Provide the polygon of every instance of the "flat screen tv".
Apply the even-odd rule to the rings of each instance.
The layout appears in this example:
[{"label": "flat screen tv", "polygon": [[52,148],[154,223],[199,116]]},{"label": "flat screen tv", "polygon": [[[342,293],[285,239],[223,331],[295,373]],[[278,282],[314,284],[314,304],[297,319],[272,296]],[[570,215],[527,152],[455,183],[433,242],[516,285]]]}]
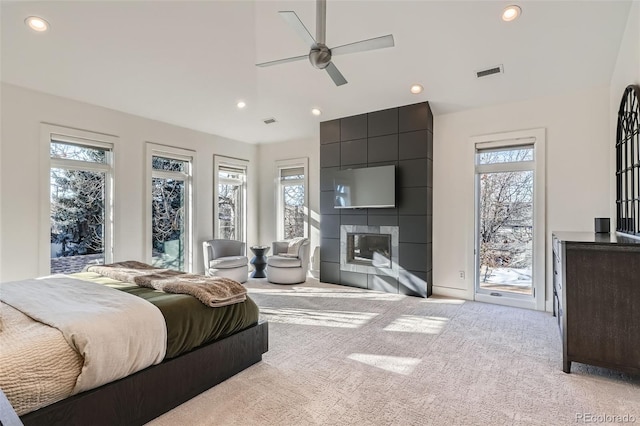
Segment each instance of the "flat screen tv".
[{"label": "flat screen tv", "polygon": [[338,209],[371,208],[392,208],[396,206],[395,197],[395,175],[396,177],[395,165],[372,167],[343,170],[335,172],[334,177],[334,207]]}]

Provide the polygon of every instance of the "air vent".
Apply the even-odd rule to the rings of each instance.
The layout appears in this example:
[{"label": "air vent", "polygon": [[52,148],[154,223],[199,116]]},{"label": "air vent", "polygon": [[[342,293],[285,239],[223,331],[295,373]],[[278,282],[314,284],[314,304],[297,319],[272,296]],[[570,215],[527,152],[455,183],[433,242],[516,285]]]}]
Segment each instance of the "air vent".
[{"label": "air vent", "polygon": [[476,72],[476,78],[480,78],[492,75],[497,74],[503,73],[503,65],[499,65],[488,69],[477,71]]},{"label": "air vent", "polygon": [[267,118],[262,121],[266,124],[272,124],[276,122],[275,118]]}]

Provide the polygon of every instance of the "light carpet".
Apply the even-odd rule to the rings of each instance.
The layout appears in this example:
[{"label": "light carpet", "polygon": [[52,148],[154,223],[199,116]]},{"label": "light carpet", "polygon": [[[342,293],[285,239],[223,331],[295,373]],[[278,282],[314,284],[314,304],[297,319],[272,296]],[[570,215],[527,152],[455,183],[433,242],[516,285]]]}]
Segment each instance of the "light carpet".
[{"label": "light carpet", "polygon": [[260,307],[262,316],[269,321],[270,347],[262,361],[151,422],[151,426],[198,425],[556,425],[582,424],[587,418],[607,420],[633,419],[640,424],[640,379],[608,370],[574,363],[571,374],[562,373],[562,350],[556,319],[548,313],[445,298],[419,298],[381,293],[321,283],[310,279],[305,284],[293,286],[274,285],[262,280],[250,280],[247,284],[250,296]]}]

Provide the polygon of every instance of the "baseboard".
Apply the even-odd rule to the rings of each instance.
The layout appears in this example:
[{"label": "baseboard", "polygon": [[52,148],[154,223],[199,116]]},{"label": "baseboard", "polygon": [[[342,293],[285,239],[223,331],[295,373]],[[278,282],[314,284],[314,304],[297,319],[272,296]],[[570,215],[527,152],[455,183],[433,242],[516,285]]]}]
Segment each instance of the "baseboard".
[{"label": "baseboard", "polygon": [[548,312],[553,312],[553,302],[548,300],[546,301],[545,302],[545,311]]},{"label": "baseboard", "polygon": [[473,296],[469,294],[467,290],[457,289],[445,287],[434,286],[432,288],[432,294],[435,296],[441,296],[461,299],[468,300],[473,300]]}]

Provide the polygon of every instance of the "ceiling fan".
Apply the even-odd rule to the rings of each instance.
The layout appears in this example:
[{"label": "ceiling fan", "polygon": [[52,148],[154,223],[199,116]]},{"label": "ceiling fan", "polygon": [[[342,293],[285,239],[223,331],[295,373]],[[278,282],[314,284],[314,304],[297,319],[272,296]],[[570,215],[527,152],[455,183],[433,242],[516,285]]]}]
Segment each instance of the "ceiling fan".
[{"label": "ceiling fan", "polygon": [[325,43],[326,27],[326,0],[317,0],[316,5],[316,36],[315,40],[294,11],[282,11],[278,12],[283,19],[287,22],[310,47],[310,51],[308,55],[304,55],[277,60],[256,64],[259,67],[266,67],[301,60],[307,58],[316,69],[325,69],[335,84],[339,86],[347,83],[347,81],[332,61],[332,56],[390,47],[394,47],[394,39],[392,34],[360,41],[332,48],[328,48]]}]

